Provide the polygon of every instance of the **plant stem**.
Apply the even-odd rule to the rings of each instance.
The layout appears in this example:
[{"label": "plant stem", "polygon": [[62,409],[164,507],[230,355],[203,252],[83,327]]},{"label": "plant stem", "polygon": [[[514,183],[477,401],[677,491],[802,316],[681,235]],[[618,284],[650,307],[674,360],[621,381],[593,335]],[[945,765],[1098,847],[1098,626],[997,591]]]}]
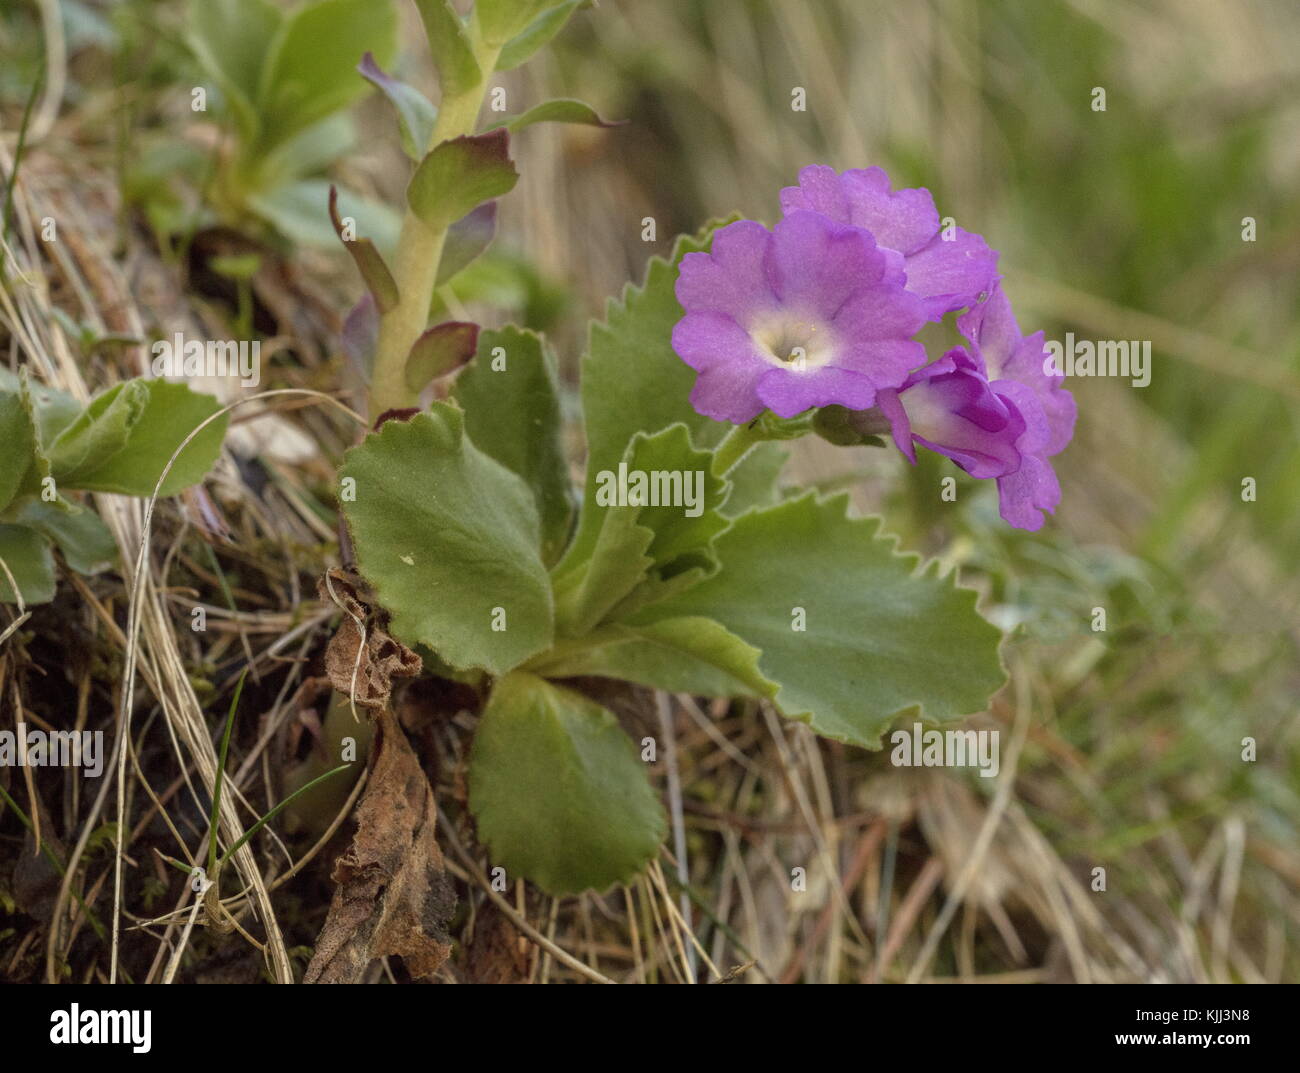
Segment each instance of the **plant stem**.
[{"label": "plant stem", "polygon": [[711,467],[714,477],[722,477],[755,445],[767,438],[761,425],[761,421],[757,419],[746,424],[734,426],[717,447]]},{"label": "plant stem", "polygon": [[[416,216],[407,206],[392,269],[400,296],[397,306],[382,316],[370,387],[370,416],[372,420],[387,409],[416,406],[419,395],[406,384],[405,365],[412,346],[426,328],[447,228],[431,228]],[[467,29],[482,76],[476,84],[454,95],[444,94],[427,151],[446,140],[473,133],[486,89],[501,49],[482,44],[475,19]]]}]

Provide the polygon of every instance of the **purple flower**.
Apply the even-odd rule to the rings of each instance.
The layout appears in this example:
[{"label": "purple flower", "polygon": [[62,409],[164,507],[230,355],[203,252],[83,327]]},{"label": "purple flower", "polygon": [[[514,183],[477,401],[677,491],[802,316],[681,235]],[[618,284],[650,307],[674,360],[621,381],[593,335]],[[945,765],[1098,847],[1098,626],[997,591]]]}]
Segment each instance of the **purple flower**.
[{"label": "purple flower", "polygon": [[697,411],[715,419],[744,423],[768,408],[781,417],[791,417],[812,407],[836,404],[859,410],[873,406],[878,390],[900,386],[910,371],[925,362],[924,349],[910,338],[926,323],[921,300],[903,288],[900,273],[890,274],[890,259],[867,231],[838,223],[816,212],[792,211],[770,231],[753,221],[738,221],[715,232],[710,253],[692,253],[683,258],[675,293],[687,314],[674,327],[672,343],[677,354],[699,373],[690,400]]},{"label": "purple flower", "polygon": [[817,164],[800,170],[798,186],[781,190],[781,206],[787,214],[802,210],[817,211],[836,221],[868,230],[889,259],[889,275],[905,277],[907,290],[922,298],[927,319],[938,321],[948,312],[973,306],[981,294],[990,289],[996,277],[997,252],[990,249],[982,237],[954,227],[950,241],[940,231],[940,218],[929,191],[923,188],[891,191],[889,178],[881,168],[853,169],[838,175],[832,167]]},{"label": "purple flower", "polygon": [[1060,385],[1063,377],[1046,374],[1042,332],[1023,338],[1004,294],[997,288],[990,298],[957,321],[972,349],[954,348],[937,361],[913,373],[899,389],[880,392],[877,402],[901,451],[915,463],[914,441],[950,458],[974,477],[997,479],[1001,517],[1016,527],[1035,531],[1043,526],[1043,511],[1053,512],[1060,499],[1060,488],[1048,458],[1062,450],[1071,438],[1075,416],[1074,397]]},{"label": "purple flower", "polygon": [[1013,380],[1030,388],[1039,402],[1047,424],[1045,456],[1058,454],[1071,441],[1076,415],[1076,405],[1072,394],[1063,387],[1064,374],[1047,372],[1048,354],[1044,346],[1044,333],[1039,331],[1027,337],[1022,336],[1008,299],[999,285],[995,285],[988,298],[957,319],[957,326],[984,364],[989,381]]}]

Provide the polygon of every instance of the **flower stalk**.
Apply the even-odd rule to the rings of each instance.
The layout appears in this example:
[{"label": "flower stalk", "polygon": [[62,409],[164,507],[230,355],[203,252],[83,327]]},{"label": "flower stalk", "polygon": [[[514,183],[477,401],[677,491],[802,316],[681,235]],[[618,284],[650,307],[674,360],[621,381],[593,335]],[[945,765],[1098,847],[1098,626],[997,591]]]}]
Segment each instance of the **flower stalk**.
[{"label": "flower stalk", "polygon": [[[369,396],[371,420],[387,410],[418,405],[418,392],[411,389],[406,380],[406,362],[413,345],[427,327],[429,312],[448,227],[430,227],[407,206],[391,271],[400,295],[397,305],[381,316]],[[473,134],[486,89],[501,49],[483,43],[475,17],[466,28],[481,76],[472,84],[455,92],[444,91],[437,118],[426,152],[452,138]]]},{"label": "flower stalk", "polygon": [[734,426],[726,435],[716,449],[711,467],[713,477],[723,477],[758,443],[769,438],[761,425],[760,420],[756,419],[748,423]]}]

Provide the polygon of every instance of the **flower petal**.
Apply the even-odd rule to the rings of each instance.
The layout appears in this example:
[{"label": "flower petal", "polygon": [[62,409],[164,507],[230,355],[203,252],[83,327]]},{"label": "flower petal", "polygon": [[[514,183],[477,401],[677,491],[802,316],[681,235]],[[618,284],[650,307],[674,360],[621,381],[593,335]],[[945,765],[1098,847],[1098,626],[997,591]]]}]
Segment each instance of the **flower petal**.
[{"label": "flower petal", "polygon": [[905,263],[908,289],[925,300],[927,318],[939,321],[947,312],[974,306],[980,295],[991,288],[996,278],[997,252],[990,249],[981,236],[956,228],[953,241],[946,241],[941,232],[920,249],[908,256]]},{"label": "flower petal", "polygon": [[709,253],[689,253],[682,259],[675,290],[678,301],[689,312],[719,312],[731,315],[739,322],[747,322],[756,311],[774,306],[776,302],[766,273],[765,256],[772,236],[762,225],[752,221],[738,221],[716,231]]},{"label": "flower petal", "polygon": [[767,259],[767,270],[775,293],[784,307],[796,310],[807,316],[829,320],[853,294],[880,281],[885,269],[885,257],[877,248],[870,235],[860,230],[837,224],[821,214],[800,210],[788,215],[774,227]]},{"label": "flower petal", "polygon": [[673,327],[672,338],[673,349],[686,364],[695,369],[702,370],[715,364],[752,361],[767,367],[749,334],[728,315],[715,312],[690,312]]},{"label": "flower petal", "polygon": [[846,171],[841,178],[850,214],[849,222],[872,232],[878,244],[908,255],[924,246],[939,230],[940,219],[931,194],[926,188],[910,188],[892,192],[887,174],[879,167]]},{"label": "flower petal", "polygon": [[1004,520],[1015,527],[1034,532],[1042,527],[1044,520],[1042,511],[1053,513],[1061,498],[1059,483],[1050,464],[1037,456],[1027,455],[1016,472],[998,478],[999,510]]},{"label": "flower petal", "polygon": [[870,378],[855,372],[829,366],[799,371],[794,369],[770,368],[760,379],[757,386],[757,395],[764,405],[782,418],[793,417],[811,407],[838,404],[857,410],[868,409],[874,402],[875,388]]}]

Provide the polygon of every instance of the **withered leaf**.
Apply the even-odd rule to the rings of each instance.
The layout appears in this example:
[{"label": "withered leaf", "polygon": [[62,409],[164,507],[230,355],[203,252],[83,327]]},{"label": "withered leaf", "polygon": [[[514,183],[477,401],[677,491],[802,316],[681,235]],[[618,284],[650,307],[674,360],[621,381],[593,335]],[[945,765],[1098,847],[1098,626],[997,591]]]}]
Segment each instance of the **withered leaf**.
[{"label": "withered leaf", "polygon": [[[417,654],[393,638],[371,620],[371,608],[362,591],[359,579],[339,569],[331,569],[319,583],[318,590],[322,599],[336,603],[344,613],[338,630],[328,643],[325,656],[326,673],[333,687],[345,696],[353,696],[354,684],[356,705],[378,710],[388,705],[395,678],[417,676],[423,669],[421,658]],[[357,620],[365,624],[365,644],[362,648],[362,629]]]},{"label": "withered leaf", "polygon": [[356,810],[357,829],[348,850],[337,859],[332,877],[338,885],[312,959],[303,978],[306,983],[358,983],[373,958],[401,955],[413,979],[434,974],[450,954],[449,922],[455,906],[455,895],[435,838],[436,809],[431,788],[415,754],[389,708],[381,708],[375,715],[377,723],[371,776]]}]

